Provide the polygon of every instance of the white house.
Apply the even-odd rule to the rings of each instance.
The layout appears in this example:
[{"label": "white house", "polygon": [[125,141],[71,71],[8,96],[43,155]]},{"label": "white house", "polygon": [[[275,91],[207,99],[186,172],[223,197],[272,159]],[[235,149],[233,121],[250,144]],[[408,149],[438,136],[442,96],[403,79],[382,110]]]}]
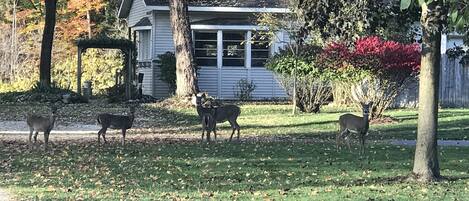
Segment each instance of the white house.
[{"label": "white house", "polygon": [[[257,85],[252,95],[256,99],[284,98],[288,96],[279,84],[274,74],[263,66],[268,57],[278,50],[281,44],[277,42],[270,46],[251,43],[251,36],[256,31],[262,30],[262,28],[253,23],[256,14],[261,12],[284,13],[288,11],[283,0],[190,0],[188,9],[194,41],[195,61],[200,68],[198,72],[199,88],[203,91],[222,99],[235,99],[234,87],[240,79],[252,80]],[[169,94],[167,85],[159,79],[160,71],[155,62],[159,54],[174,50],[169,18],[168,0],[123,0],[119,12],[119,17],[127,19],[128,27],[137,35],[138,57],[138,66],[139,72],[144,73],[143,93],[159,97],[167,97]],[[279,37],[288,37],[285,35],[280,33]]]},{"label": "white house", "polygon": [[[286,0],[189,0],[189,13],[195,48],[195,59],[200,69],[198,73],[200,89],[220,98],[225,99],[235,99],[234,87],[239,80],[244,78],[253,81],[257,87],[253,93],[254,99],[286,98],[287,96],[283,88],[279,84],[274,74],[263,66],[267,58],[280,48],[282,44],[278,42],[269,47],[250,43],[251,35],[262,28],[253,23],[256,14],[261,12],[282,13],[288,12]],[[167,97],[169,94],[167,85],[159,79],[160,71],[155,62],[159,54],[174,50],[169,18],[168,0],[122,0],[118,17],[126,19],[131,31],[137,35],[138,51],[138,71],[144,74],[143,93],[159,97]],[[465,89],[463,82],[452,83],[446,80],[457,80],[465,76],[469,78],[469,70],[455,62],[449,63],[444,59],[442,63],[440,98],[443,101],[453,95],[446,95],[445,90],[460,96],[468,97],[467,105],[469,106],[469,91],[463,94],[460,89]],[[447,49],[464,44],[462,36],[457,34],[442,35],[441,52],[444,58]],[[401,93],[402,97],[396,102],[401,106],[415,105],[417,98],[416,87],[412,87]],[[279,40],[286,41],[289,37],[285,34],[279,33]],[[452,98],[450,102],[454,102],[458,98]]]}]

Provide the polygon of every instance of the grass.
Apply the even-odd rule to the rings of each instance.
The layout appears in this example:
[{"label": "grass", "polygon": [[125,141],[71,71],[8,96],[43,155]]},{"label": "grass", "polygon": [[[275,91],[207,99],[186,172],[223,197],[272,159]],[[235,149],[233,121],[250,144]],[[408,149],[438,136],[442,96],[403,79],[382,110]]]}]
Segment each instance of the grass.
[{"label": "grass", "polygon": [[[25,141],[6,138],[0,139],[0,186],[8,189],[20,198],[47,200],[65,199],[70,200],[166,200],[171,199],[182,200],[213,199],[217,200],[248,199],[303,200],[457,200],[469,196],[469,162],[467,155],[469,147],[440,147],[439,152],[442,174],[447,178],[443,181],[426,185],[411,182],[404,179],[412,169],[413,147],[387,145],[380,139],[415,139],[416,110],[393,110],[386,114],[398,119],[399,123],[384,125],[373,125],[371,137],[375,142],[368,144],[367,157],[359,158],[357,153],[337,152],[331,140],[337,129],[336,118],[345,111],[327,107],[321,114],[302,114],[291,117],[288,105],[243,105],[239,122],[242,127],[242,136],[260,137],[283,136],[285,140],[267,141],[248,140],[237,143],[228,143],[221,140],[213,144],[200,143],[195,139],[163,139],[153,134],[146,134],[141,138],[131,138],[124,149],[115,140],[107,146],[97,146],[94,138],[55,141],[50,151],[45,153],[38,149],[30,150]],[[147,105],[139,113],[138,124],[144,126],[159,126],[174,134],[200,134],[194,109],[169,110],[153,105]],[[439,137],[443,139],[466,139],[467,128],[464,122],[469,121],[469,110],[461,109],[440,110]],[[84,105],[74,105],[72,110],[80,109],[85,115],[74,117],[80,122],[86,122],[99,109]],[[221,127],[223,137],[227,137],[229,130],[226,123]],[[114,111],[125,111],[118,105],[113,105]],[[8,110],[13,111],[16,106],[10,105]],[[63,108],[62,115],[67,108]]]}]

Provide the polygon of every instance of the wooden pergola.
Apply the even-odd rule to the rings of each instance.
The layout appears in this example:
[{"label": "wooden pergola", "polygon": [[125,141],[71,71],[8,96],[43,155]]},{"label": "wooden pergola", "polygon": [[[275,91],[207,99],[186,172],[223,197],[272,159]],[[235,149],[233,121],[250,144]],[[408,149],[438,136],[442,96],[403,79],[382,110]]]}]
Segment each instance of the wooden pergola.
[{"label": "wooden pergola", "polygon": [[135,44],[131,40],[123,39],[99,38],[92,39],[79,39],[75,42],[78,48],[77,73],[77,93],[81,95],[81,85],[82,67],[81,69],[82,61],[82,53],[86,51],[86,49],[92,48],[115,49],[119,49],[124,53],[126,60],[123,62],[125,63],[124,70],[127,73],[124,77],[125,92],[125,96],[127,100],[131,100],[131,89],[132,81],[134,80],[136,60],[136,53],[137,53]]}]

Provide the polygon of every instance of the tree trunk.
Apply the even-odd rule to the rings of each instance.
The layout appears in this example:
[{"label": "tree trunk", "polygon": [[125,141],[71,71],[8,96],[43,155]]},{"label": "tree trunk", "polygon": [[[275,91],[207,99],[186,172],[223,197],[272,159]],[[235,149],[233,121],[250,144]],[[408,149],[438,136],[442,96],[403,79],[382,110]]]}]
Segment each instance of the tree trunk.
[{"label": "tree trunk", "polygon": [[57,0],[45,0],[45,22],[42,41],[41,46],[40,69],[40,84],[43,86],[50,87],[51,79],[51,63],[53,42],[55,25],[56,21],[56,12]]},{"label": "tree trunk", "polygon": [[441,1],[436,1],[427,6],[422,6],[421,22],[423,33],[422,38],[421,69],[420,73],[419,92],[418,126],[416,147],[413,171],[414,177],[419,181],[426,182],[438,180],[440,176],[437,145],[437,132],[439,85],[439,80],[441,53],[440,54],[442,24],[441,19],[445,12],[440,9],[443,8]]},{"label": "tree trunk", "polygon": [[173,40],[175,48],[176,64],[176,95],[181,96],[189,96],[198,92],[197,80],[196,71],[193,60],[192,41],[188,13],[187,0],[170,0],[170,19],[173,36]]}]

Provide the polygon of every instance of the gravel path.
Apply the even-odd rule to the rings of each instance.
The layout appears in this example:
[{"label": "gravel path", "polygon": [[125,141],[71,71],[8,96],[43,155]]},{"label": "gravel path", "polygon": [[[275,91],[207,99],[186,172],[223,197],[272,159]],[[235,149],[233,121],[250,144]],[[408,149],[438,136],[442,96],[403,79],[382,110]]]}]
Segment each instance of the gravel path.
[{"label": "gravel path", "polygon": [[[469,140],[438,140],[438,145],[441,146],[454,146],[469,147]],[[416,142],[415,140],[392,140],[391,139],[390,144],[397,145],[411,146],[415,146]]]}]

